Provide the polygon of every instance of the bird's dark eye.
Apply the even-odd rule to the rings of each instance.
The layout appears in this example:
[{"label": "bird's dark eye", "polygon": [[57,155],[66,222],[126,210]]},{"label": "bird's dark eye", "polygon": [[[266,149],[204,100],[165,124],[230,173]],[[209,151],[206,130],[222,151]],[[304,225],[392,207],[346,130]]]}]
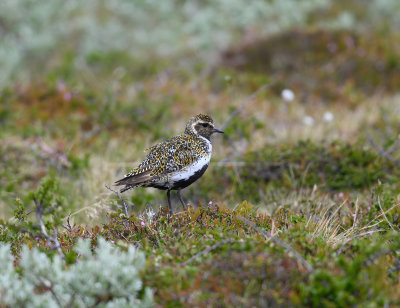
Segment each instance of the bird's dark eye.
[{"label": "bird's dark eye", "polygon": [[202,123],[200,124],[204,127],[208,127],[210,125],[207,123]]}]

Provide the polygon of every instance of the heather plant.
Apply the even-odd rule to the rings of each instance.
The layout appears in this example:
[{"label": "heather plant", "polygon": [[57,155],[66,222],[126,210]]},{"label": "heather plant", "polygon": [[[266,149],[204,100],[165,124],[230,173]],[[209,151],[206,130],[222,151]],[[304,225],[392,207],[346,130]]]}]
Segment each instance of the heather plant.
[{"label": "heather plant", "polygon": [[28,199],[33,205],[33,207],[28,206],[18,198],[15,201],[14,218],[7,222],[0,220],[0,240],[6,243],[10,243],[13,253],[19,253],[25,239],[43,239],[49,248],[58,252],[63,259],[64,258],[58,238],[58,233],[63,222],[67,215],[67,202],[60,188],[60,183],[52,176],[42,178],[38,191],[30,193]]}]

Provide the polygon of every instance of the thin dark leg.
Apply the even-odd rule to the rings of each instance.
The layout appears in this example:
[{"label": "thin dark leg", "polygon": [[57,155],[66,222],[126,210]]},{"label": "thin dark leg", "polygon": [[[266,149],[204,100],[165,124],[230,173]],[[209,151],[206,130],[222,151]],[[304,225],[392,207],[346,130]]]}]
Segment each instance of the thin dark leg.
[{"label": "thin dark leg", "polygon": [[184,210],[187,210],[187,207],[182,198],[181,193],[180,195],[181,189],[178,189],[177,194],[179,199],[183,206]]},{"label": "thin dark leg", "polygon": [[171,204],[170,195],[170,190],[167,190],[168,207],[169,207],[170,214],[171,214],[173,213]]}]

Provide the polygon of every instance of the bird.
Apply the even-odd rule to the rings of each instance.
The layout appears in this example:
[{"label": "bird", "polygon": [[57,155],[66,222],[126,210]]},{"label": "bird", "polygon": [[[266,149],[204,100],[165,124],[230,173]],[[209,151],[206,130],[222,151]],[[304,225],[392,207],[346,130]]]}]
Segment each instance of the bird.
[{"label": "bird", "polygon": [[144,160],[121,179],[115,182],[115,186],[124,186],[120,191],[120,193],[139,187],[151,187],[163,190],[167,190],[167,197],[169,212],[173,214],[170,195],[171,190],[176,190],[179,199],[184,209],[187,209],[181,195],[181,190],[189,186],[201,177],[207,169],[210,162],[212,151],[212,145],[209,137],[215,133],[225,133],[221,130],[216,128],[213,120],[210,116],[203,114],[199,114],[190,118],[185,127],[184,133],[149,148],[148,153]]}]

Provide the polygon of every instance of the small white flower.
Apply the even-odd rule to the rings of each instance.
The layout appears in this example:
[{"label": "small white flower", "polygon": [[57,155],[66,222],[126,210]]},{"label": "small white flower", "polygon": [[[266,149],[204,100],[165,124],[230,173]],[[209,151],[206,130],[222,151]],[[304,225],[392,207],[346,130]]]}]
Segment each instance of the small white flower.
[{"label": "small white flower", "polygon": [[334,120],[334,116],[333,113],[332,113],[328,111],[326,112],[325,112],[323,116],[323,120],[326,122],[332,122]]},{"label": "small white flower", "polygon": [[294,100],[295,96],[294,92],[292,90],[288,89],[284,89],[281,93],[281,96],[284,101],[290,102]]},{"label": "small white flower", "polygon": [[313,126],[315,121],[313,117],[309,116],[305,116],[302,121],[304,122],[302,123],[308,126]]}]

